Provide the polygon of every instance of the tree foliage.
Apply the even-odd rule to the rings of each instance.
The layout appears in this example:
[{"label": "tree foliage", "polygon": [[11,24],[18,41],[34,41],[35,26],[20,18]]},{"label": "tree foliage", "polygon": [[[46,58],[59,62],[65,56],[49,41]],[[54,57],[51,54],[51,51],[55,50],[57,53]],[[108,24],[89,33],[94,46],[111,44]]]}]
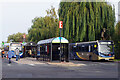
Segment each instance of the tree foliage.
[{"label": "tree foliage", "polygon": [[36,43],[40,40],[42,40],[50,38],[59,36],[58,20],[55,10],[55,8],[53,7],[51,7],[51,9],[46,10],[47,14],[45,17],[37,17],[32,20],[33,25],[31,27],[28,31],[28,36],[29,34],[28,40],[31,41],[36,42]]},{"label": "tree foliage", "polygon": [[69,40],[70,42],[74,42],[87,41],[100,40],[101,38],[101,33],[104,27],[107,31],[106,32],[106,38],[107,40],[111,39],[111,37],[114,32],[115,13],[114,8],[112,10],[112,6],[107,4],[106,2],[60,2],[59,13],[58,11],[59,16],[59,20],[63,21],[63,23],[62,36],[63,36]]},{"label": "tree foliage", "polygon": [[8,38],[7,42],[13,41],[11,42],[22,42],[23,40],[23,35],[25,34],[26,36],[25,42],[26,41],[27,42],[28,35],[24,33],[23,33],[17,32],[19,33],[13,34],[8,36]]},{"label": "tree foliage", "polygon": [[120,23],[119,21],[115,27],[115,33],[112,38],[114,41],[115,47],[114,45],[115,49],[115,53],[117,59],[118,57],[120,60]]}]

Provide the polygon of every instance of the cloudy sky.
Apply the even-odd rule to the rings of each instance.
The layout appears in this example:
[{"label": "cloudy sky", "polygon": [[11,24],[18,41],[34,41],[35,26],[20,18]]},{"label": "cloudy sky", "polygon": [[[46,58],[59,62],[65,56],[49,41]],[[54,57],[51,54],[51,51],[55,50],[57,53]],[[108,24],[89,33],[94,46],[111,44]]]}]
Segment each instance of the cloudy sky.
[{"label": "cloudy sky", "polygon": [[36,17],[38,17],[42,16],[42,17],[46,15],[46,11],[44,10],[50,9],[51,6],[55,7],[56,9],[57,10],[59,6],[59,2],[61,1],[58,0],[2,0],[0,3],[0,40],[1,38],[0,43],[3,39],[3,41],[6,41],[8,36],[14,33],[20,32],[24,32],[27,33],[27,30],[31,27],[32,23],[31,21]]},{"label": "cloudy sky", "polygon": [[[0,0],[0,44],[2,40],[3,41],[7,41],[7,37],[12,34],[15,33],[20,32],[24,33],[23,32],[27,33],[27,30],[31,27],[32,23],[31,21],[36,17],[40,17],[40,16],[42,17],[46,15],[46,11],[44,10],[50,9],[51,6],[55,7],[55,8],[57,12],[57,8],[58,10],[60,0]],[[116,16],[118,13],[118,1],[120,1],[120,0],[108,0],[110,3],[111,4],[113,5],[114,3],[116,11]]]}]

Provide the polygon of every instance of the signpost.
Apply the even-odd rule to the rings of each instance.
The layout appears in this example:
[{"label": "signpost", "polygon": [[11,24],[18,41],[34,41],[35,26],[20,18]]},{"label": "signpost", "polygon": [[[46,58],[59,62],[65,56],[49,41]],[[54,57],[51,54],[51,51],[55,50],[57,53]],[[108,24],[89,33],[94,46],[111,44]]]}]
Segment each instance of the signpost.
[{"label": "signpost", "polygon": [[24,44],[25,40],[26,35],[24,33],[23,38],[23,42]]},{"label": "signpost", "polygon": [[4,42],[2,42],[2,45],[4,45]]},{"label": "signpost", "polygon": [[62,56],[61,49],[61,30],[63,27],[63,21],[59,21],[59,25],[60,31],[60,62],[61,60],[61,54]]}]

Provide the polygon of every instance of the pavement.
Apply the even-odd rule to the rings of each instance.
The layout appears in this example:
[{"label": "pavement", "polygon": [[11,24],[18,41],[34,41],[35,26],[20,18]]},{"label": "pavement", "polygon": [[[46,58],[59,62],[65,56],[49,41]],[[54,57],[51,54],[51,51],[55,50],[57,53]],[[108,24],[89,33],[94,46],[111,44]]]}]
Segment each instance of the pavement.
[{"label": "pavement", "polygon": [[12,63],[10,64],[8,64],[8,60],[6,59],[2,59],[2,78],[118,78],[118,63],[114,62],[100,62],[84,61],[76,61],[72,60],[69,62],[62,62],[56,61],[50,62],[42,61],[38,61],[34,58],[21,58],[19,61],[15,61],[15,58],[12,58]]}]

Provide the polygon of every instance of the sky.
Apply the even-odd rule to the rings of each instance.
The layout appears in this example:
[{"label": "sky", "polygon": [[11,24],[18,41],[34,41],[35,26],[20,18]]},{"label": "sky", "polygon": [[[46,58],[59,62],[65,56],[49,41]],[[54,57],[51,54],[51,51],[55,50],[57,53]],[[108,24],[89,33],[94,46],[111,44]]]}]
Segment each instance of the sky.
[{"label": "sky", "polygon": [[60,0],[55,0],[57,1],[51,0],[2,0],[0,3],[0,40],[1,38],[0,42],[3,41],[7,41],[7,37],[12,34],[19,32],[23,33],[25,32],[26,34],[29,28],[30,28],[32,24],[32,20],[36,17],[44,17],[46,14],[46,10],[50,9],[51,7],[52,6],[56,8],[56,10],[58,9]]},{"label": "sky", "polygon": [[[55,7],[56,11],[58,10],[59,6],[60,0],[0,0],[0,44],[3,41],[7,41],[7,37],[12,34],[19,32],[24,33],[29,33],[27,32],[29,28],[30,28],[32,24],[32,20],[36,17],[44,17],[46,15],[46,11],[44,10],[47,10],[51,8],[51,6]],[[115,6],[116,12],[116,19],[117,21],[118,9],[118,1],[120,1],[120,0],[106,0],[108,1],[112,4],[116,5]]]}]

